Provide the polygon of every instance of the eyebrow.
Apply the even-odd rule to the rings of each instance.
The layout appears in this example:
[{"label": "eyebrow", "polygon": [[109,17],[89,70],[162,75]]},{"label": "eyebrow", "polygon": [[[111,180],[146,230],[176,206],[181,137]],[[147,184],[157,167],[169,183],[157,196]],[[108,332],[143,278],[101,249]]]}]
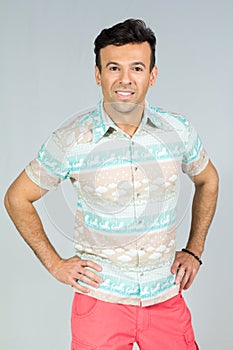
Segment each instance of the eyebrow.
[{"label": "eyebrow", "polygon": [[[143,62],[139,61],[138,61],[131,63],[130,66],[140,65],[144,67],[145,69],[146,67],[146,66]],[[113,65],[120,66],[120,64],[116,62],[112,61],[109,61],[106,65],[106,69],[109,65]]]},{"label": "eyebrow", "polygon": [[143,62],[137,61],[139,62],[134,62],[131,64],[130,65],[130,66],[139,65],[144,66],[142,67],[146,68],[146,66]]},{"label": "eyebrow", "polygon": [[119,63],[113,61],[109,61],[106,65],[106,69],[109,65],[113,65],[111,64],[119,66]]}]

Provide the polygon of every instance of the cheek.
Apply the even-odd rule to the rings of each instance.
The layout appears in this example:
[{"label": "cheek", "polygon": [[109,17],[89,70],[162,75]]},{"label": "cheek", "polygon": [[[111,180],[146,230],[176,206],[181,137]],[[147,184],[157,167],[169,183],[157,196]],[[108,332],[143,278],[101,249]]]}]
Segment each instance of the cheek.
[{"label": "cheek", "polygon": [[148,89],[150,85],[150,81],[142,81],[139,87],[139,91],[140,89],[141,91],[146,92]]},{"label": "cheek", "polygon": [[150,78],[151,77],[142,77],[138,79],[137,80],[138,85],[142,87],[142,89],[144,89],[148,88],[148,85],[149,87],[151,81]]},{"label": "cheek", "polygon": [[102,87],[103,87],[107,90],[109,90],[113,87],[114,83],[114,79],[111,78],[110,80],[110,78],[106,79],[107,78],[102,78],[101,83]]}]

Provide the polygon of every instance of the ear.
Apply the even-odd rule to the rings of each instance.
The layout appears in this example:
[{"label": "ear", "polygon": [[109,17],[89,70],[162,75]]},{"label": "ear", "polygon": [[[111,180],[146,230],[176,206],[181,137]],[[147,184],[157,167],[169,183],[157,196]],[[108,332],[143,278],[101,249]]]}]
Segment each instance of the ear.
[{"label": "ear", "polygon": [[97,85],[101,85],[101,74],[99,69],[95,64],[95,77],[97,84]]},{"label": "ear", "polygon": [[154,66],[150,74],[149,86],[152,87],[154,84],[158,75],[158,67],[156,66]]}]

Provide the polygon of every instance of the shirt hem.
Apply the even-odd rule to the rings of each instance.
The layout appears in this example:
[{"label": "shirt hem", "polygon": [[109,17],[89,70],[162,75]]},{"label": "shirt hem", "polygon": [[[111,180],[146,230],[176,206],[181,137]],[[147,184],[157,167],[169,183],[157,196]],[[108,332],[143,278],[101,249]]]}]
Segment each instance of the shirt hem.
[{"label": "shirt hem", "polygon": [[179,290],[180,286],[178,285],[174,285],[173,287],[168,290],[167,290],[156,296],[151,297],[146,299],[142,299],[139,297],[130,297],[120,296],[112,294],[96,289],[90,289],[90,293],[83,293],[75,288],[73,286],[73,291],[76,293],[84,294],[103,301],[108,302],[120,304],[132,305],[145,307],[164,302],[169,299],[179,294]]}]

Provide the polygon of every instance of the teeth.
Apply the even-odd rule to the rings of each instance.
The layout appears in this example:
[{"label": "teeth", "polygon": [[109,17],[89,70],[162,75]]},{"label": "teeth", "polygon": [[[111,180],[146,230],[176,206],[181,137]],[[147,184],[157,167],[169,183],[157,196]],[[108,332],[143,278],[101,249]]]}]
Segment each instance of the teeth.
[{"label": "teeth", "polygon": [[123,96],[128,96],[132,94],[131,92],[124,92],[120,91],[122,92],[117,92],[117,94],[119,94]]}]

